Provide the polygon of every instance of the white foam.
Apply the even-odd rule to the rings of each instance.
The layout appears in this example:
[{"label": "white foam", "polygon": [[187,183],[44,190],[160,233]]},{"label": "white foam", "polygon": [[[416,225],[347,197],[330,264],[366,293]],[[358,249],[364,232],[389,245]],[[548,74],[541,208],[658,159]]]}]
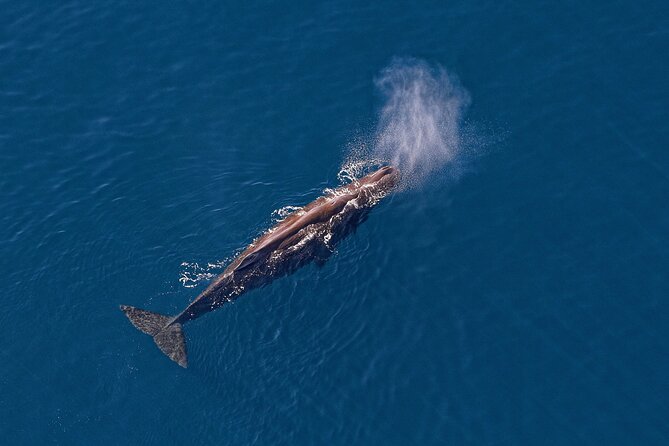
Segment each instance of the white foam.
[{"label": "white foam", "polygon": [[183,287],[189,288],[193,288],[212,279],[222,272],[222,270],[228,262],[228,258],[221,261],[213,263],[209,262],[205,267],[201,266],[197,263],[183,262],[181,263],[182,271],[179,280]]}]

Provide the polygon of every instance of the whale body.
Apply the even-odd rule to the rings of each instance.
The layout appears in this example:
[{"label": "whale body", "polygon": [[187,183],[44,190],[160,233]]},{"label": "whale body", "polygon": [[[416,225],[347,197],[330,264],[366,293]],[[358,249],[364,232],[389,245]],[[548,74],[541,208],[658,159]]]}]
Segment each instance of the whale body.
[{"label": "whale body", "polygon": [[370,210],[399,183],[399,171],[395,167],[386,166],[336,189],[292,213],[251,243],[243,252],[238,255],[220,275],[177,316],[168,316],[121,304],[121,309],[136,328],[152,337],[159,348],[164,354],[184,368],[188,365],[186,348],[182,327],[184,323],[191,321],[234,300],[244,293],[268,284],[278,278],[292,273],[312,261],[322,265],[334,251],[337,243],[355,230],[367,217]]}]

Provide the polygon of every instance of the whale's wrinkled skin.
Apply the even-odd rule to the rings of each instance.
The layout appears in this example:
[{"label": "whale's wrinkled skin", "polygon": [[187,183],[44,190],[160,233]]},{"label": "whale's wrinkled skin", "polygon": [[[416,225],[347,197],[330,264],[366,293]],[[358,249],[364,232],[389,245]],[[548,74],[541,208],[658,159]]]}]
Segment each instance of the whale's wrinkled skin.
[{"label": "whale's wrinkled skin", "polygon": [[258,238],[233,260],[229,266],[190,304],[178,315],[170,317],[128,306],[120,306],[122,310],[137,328],[153,337],[159,348],[169,357],[183,367],[187,367],[187,355],[182,329],[184,323],[195,319],[235,299],[245,292],[268,284],[276,278],[290,274],[312,261],[322,265],[333,252],[338,242],[355,230],[366,218],[372,207],[393,190],[399,181],[399,171],[391,166],[385,166],[366,176],[334,190],[292,213]]}]

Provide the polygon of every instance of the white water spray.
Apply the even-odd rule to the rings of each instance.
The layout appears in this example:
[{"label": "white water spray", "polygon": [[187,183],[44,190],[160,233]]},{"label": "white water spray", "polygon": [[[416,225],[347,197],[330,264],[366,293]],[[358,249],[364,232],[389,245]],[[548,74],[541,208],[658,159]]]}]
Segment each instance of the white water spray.
[{"label": "white water spray", "polygon": [[462,129],[463,115],[469,103],[469,94],[459,84],[456,78],[440,67],[432,67],[426,63],[415,59],[397,59],[381,72],[375,83],[384,98],[384,104],[380,111],[377,128],[369,144],[359,143],[350,148],[349,155],[341,172],[359,174],[361,166],[377,165],[381,162],[389,163],[400,168],[404,188],[419,186],[444,174],[456,177],[465,153],[466,143]]}]

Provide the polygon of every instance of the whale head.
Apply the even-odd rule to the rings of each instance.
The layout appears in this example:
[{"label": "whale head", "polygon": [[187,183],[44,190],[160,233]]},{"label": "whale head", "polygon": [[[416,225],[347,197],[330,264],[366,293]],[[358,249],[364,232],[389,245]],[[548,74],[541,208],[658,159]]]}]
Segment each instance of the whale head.
[{"label": "whale head", "polygon": [[374,195],[385,196],[390,192],[398,185],[400,178],[400,172],[396,167],[388,165],[380,168],[377,170],[365,176],[358,180],[359,189],[369,189]]}]

